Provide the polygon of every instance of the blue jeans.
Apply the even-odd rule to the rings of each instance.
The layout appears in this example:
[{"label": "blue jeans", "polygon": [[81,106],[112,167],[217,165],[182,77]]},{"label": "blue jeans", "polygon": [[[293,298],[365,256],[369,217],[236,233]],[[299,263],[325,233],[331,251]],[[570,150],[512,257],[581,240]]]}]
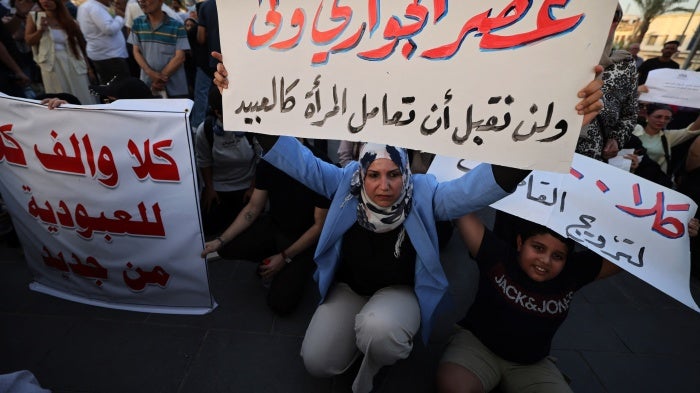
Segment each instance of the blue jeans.
[{"label": "blue jeans", "polygon": [[212,80],[205,71],[198,67],[197,68],[195,77],[194,96],[194,103],[190,117],[190,124],[193,130],[197,128],[205,119],[208,107],[208,97],[209,91],[212,85]]}]

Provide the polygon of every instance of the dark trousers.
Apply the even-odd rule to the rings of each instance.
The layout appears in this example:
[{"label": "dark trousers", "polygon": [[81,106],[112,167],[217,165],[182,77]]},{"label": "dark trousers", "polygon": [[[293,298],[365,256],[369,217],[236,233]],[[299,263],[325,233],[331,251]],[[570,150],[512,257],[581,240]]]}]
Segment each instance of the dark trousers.
[{"label": "dark trousers", "polygon": [[113,59],[99,60],[91,60],[99,80],[99,84],[106,84],[116,77],[119,79],[129,77],[130,73],[128,62],[126,58],[111,58]]},{"label": "dark trousers", "polygon": [[[269,215],[261,215],[249,228],[234,239],[219,249],[218,255],[226,259],[242,259],[260,263],[266,258],[279,253],[293,243],[297,239],[292,239],[281,231],[279,226]],[[287,315],[294,311],[302,298],[306,285],[315,267],[313,260],[315,244],[293,258],[292,262],[285,265],[282,270],[273,276],[267,296],[267,304],[276,314]]]}]

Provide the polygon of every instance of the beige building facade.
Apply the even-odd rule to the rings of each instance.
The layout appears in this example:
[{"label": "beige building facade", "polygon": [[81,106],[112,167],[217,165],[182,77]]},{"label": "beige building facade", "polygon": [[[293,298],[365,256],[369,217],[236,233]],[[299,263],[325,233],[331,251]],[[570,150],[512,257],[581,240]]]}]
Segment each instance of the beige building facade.
[{"label": "beige building facade", "polygon": [[[700,14],[692,14],[688,12],[679,12],[677,13],[670,13],[659,16],[653,20],[647,32],[640,43],[640,51],[639,56],[645,59],[659,56],[664,43],[673,40],[681,41],[679,52],[674,56],[674,60],[683,66],[693,46],[693,39],[700,24]],[[630,16],[626,15],[616,29],[614,41],[616,47],[624,49],[631,43],[631,38],[635,28],[641,21],[640,16]],[[696,54],[688,68],[693,69],[700,68],[700,57]]]}]

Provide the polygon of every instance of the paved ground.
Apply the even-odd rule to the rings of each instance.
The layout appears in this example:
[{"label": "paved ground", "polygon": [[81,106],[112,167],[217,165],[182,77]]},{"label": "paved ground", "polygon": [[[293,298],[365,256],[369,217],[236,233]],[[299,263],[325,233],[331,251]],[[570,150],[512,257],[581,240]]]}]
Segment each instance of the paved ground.
[{"label": "paved ground", "polygon": [[[73,303],[27,290],[31,279],[20,249],[4,241],[0,248],[0,374],[23,369],[32,371],[43,386],[57,392],[127,392],[206,393],[231,392],[334,393],[349,392],[353,372],[331,379],[314,379],[307,374],[298,355],[303,333],[319,297],[311,290],[294,317],[277,318],[264,305],[264,290],[255,274],[255,265],[245,261],[210,261],[211,288],[220,307],[207,316],[177,316],[118,311]],[[573,390],[580,393],[660,392],[697,393],[700,389],[700,315],[625,272],[612,278],[591,284],[576,295],[569,318],[556,337],[553,353],[559,360],[559,366],[571,380]],[[384,370],[378,392],[433,392],[433,373],[449,327],[458,316],[445,316],[428,346],[418,343],[410,358]],[[475,268],[460,243],[454,239],[442,257],[462,309],[466,308],[473,293]]]}]

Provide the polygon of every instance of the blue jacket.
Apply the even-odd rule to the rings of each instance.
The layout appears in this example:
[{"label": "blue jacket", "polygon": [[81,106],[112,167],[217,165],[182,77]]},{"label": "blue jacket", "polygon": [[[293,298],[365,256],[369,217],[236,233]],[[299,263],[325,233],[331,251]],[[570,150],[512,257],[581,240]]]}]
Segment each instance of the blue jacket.
[{"label": "blue jacket", "polygon": [[[412,207],[404,223],[409,238],[417,253],[415,268],[415,292],[420,306],[422,330],[424,342],[428,341],[438,306],[446,297],[448,290],[448,282],[440,262],[435,220],[451,220],[487,206],[509,194],[495,182],[490,165],[480,165],[460,178],[440,183],[431,175],[413,175],[414,185]],[[294,138],[280,137],[277,144],[262,158],[318,193],[332,200],[326,220],[322,230],[315,254],[317,268],[314,278],[318,283],[322,302],[334,280],[335,273],[339,263],[343,234],[356,222],[358,199],[350,194],[351,177],[360,164],[352,162],[342,169],[318,159]]]}]

